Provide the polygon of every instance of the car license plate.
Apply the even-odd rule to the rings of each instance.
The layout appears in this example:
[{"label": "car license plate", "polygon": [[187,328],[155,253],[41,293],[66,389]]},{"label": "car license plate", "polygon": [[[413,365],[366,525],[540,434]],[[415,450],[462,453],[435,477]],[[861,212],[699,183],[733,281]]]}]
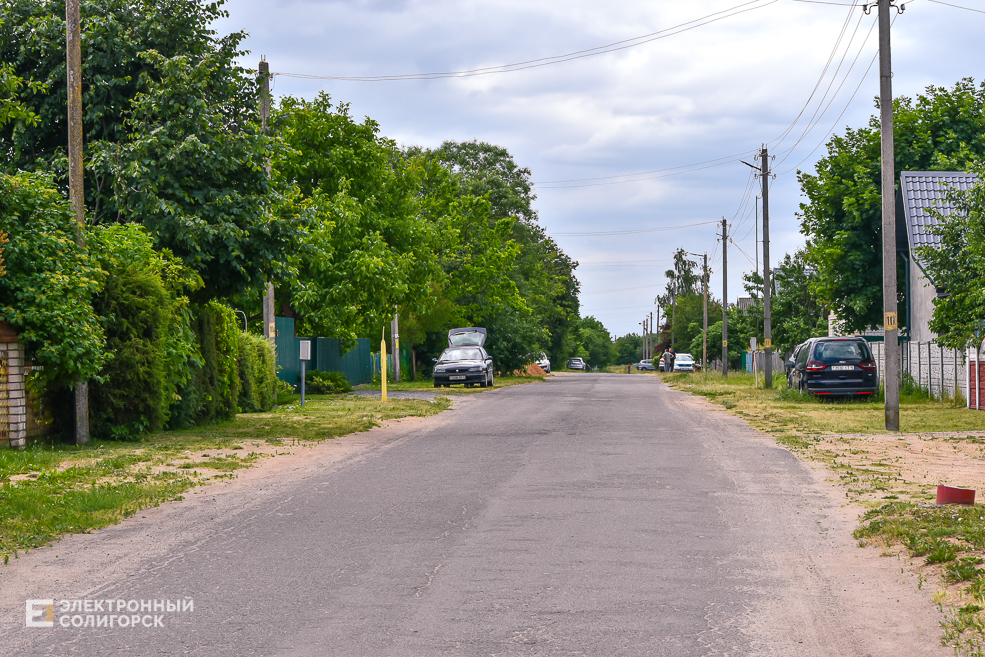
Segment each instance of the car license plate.
[{"label": "car license plate", "polygon": [[467,376],[461,375],[453,375],[448,377],[451,380],[465,380]]},{"label": "car license plate", "polygon": [[854,371],[855,367],[852,365],[834,365],[830,367],[834,371]]}]

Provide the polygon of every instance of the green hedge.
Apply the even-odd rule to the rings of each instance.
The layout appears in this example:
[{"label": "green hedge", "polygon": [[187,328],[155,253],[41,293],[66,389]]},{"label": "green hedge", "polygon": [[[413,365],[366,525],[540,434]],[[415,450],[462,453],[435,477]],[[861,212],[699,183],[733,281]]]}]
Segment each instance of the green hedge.
[{"label": "green hedge", "polygon": [[241,412],[260,412],[270,410],[276,404],[277,392],[276,361],[274,349],[270,341],[260,337],[240,332],[238,338],[238,371],[240,382],[239,407]]},{"label": "green hedge", "polygon": [[169,424],[169,428],[185,428],[232,418],[236,414],[240,388],[237,359],[239,352],[237,321],[233,310],[215,301],[193,309],[191,325],[198,348],[199,362],[192,363],[190,379],[178,391],[178,399],[172,408],[172,413]]}]

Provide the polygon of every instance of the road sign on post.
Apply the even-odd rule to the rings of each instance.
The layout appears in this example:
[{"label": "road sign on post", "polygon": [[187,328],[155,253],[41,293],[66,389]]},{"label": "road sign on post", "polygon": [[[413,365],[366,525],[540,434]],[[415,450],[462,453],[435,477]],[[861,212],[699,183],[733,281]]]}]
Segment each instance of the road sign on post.
[{"label": "road sign on post", "polygon": [[311,358],[311,340],[299,340],[299,358],[301,362],[301,407],[303,410],[305,403],[305,394],[306,364]]}]

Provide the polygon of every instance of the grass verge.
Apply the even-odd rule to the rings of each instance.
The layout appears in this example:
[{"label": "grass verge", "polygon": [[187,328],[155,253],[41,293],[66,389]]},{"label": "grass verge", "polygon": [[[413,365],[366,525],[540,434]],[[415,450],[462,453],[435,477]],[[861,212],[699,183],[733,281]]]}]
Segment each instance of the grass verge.
[{"label": "grass verge", "polygon": [[[719,373],[659,375],[671,387],[705,397],[760,429],[800,455],[823,463],[838,477],[845,490],[846,499],[866,509],[855,535],[860,547],[879,546],[882,555],[904,558],[916,575],[919,588],[929,585],[935,587],[934,600],[944,615],[941,643],[954,649],[956,656],[985,657],[985,542],[985,512],[976,507],[937,507],[934,503],[937,483],[983,488],[981,461],[985,456],[985,415],[951,402],[930,400],[924,391],[904,388],[900,406],[901,433],[884,431],[884,406],[880,401],[816,399],[779,387],[769,390],[756,387],[753,374],[734,373],[725,378]],[[785,383],[781,375],[776,386]]]},{"label": "grass verge", "polygon": [[192,487],[223,478],[233,478],[236,470],[249,467],[266,457],[276,456],[284,446],[311,443],[371,429],[384,421],[411,416],[424,417],[436,414],[451,406],[447,398],[435,400],[391,399],[385,404],[376,399],[353,396],[311,396],[301,411],[299,398],[268,413],[241,414],[229,422],[193,429],[153,434],[138,442],[95,441],[88,446],[60,445],[0,451],[0,555],[5,565],[23,551],[48,544],[67,533],[87,533],[119,522],[142,509],[177,499]]}]

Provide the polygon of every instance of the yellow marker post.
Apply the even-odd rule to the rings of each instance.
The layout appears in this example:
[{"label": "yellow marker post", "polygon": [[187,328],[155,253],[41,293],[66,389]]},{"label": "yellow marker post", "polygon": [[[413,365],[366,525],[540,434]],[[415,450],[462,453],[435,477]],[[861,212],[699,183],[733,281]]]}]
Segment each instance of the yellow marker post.
[{"label": "yellow marker post", "polygon": [[381,358],[380,360],[382,389],[381,402],[387,402],[387,361],[386,344],[385,339],[381,339]]}]

